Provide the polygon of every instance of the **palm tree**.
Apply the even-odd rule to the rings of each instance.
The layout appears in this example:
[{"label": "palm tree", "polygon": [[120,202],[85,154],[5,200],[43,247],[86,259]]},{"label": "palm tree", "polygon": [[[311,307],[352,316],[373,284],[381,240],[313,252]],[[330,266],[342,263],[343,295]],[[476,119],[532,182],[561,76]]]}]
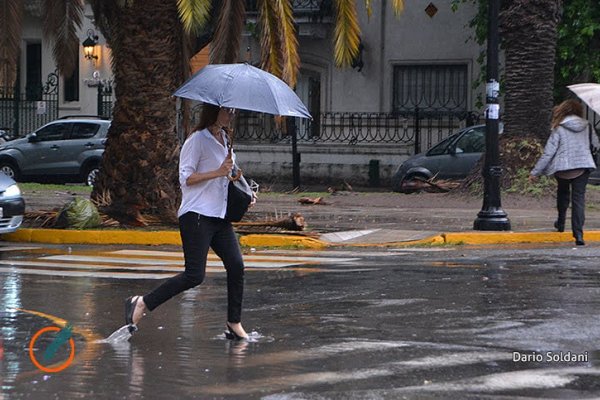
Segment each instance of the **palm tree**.
[{"label": "palm tree", "polygon": [[[115,219],[143,225],[151,214],[164,221],[174,220],[179,198],[177,170],[179,146],[175,133],[176,105],[171,95],[189,74],[188,60],[191,54],[191,38],[203,31],[212,39],[211,62],[235,62],[238,58],[239,45],[245,17],[245,2],[241,0],[89,0],[94,12],[95,22],[104,35],[111,50],[115,87],[116,102],[100,173],[91,196],[104,207],[104,211]],[[295,86],[300,63],[298,54],[291,0],[258,0],[261,41],[261,64],[263,68],[281,77],[291,86]],[[48,18],[60,18],[58,24],[46,21],[47,31],[55,40],[55,58],[63,75],[69,71],[68,59],[78,52],[78,40],[74,35],[75,27],[81,25],[82,0],[43,0]],[[336,20],[334,35],[334,56],[337,66],[349,66],[358,53],[360,30],[358,23],[355,0],[335,0]],[[15,46],[20,40],[13,40],[21,30],[20,26],[0,44],[0,62],[7,56],[5,65],[16,65]],[[0,12],[0,27],[22,15],[22,0],[0,0],[4,13]],[[402,12],[404,0],[391,0],[396,14]],[[371,0],[365,0],[365,5],[370,13]],[[58,47],[72,49],[64,53]]]},{"label": "palm tree", "polygon": [[503,0],[500,25],[505,55],[504,87],[505,93],[504,133],[501,138],[501,159],[506,172],[503,181],[504,186],[512,185],[513,180],[523,168],[529,170],[539,156],[542,146],[550,131],[550,123],[553,104],[554,72],[560,4],[560,0]]}]

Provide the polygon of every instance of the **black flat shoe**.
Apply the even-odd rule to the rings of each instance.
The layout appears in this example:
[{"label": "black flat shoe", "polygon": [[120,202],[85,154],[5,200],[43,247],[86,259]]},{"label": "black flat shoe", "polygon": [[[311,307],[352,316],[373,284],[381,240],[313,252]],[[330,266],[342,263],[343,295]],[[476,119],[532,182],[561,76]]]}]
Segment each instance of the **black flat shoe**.
[{"label": "black flat shoe", "polygon": [[565,228],[565,224],[563,222],[561,225],[557,219],[554,223],[554,227],[556,228],[558,232],[564,232]]},{"label": "black flat shoe", "polygon": [[585,246],[585,241],[584,243],[583,239],[578,239],[580,240],[576,240],[575,243],[578,246]]},{"label": "black flat shoe", "polygon": [[231,328],[227,322],[226,323],[226,329],[227,329],[224,333],[226,338],[230,340],[246,340],[249,338],[240,336],[232,329]]},{"label": "black flat shoe", "polygon": [[133,321],[133,314],[140,297],[138,296],[129,296],[125,301],[125,317],[126,325],[130,325],[135,326],[134,322]]}]

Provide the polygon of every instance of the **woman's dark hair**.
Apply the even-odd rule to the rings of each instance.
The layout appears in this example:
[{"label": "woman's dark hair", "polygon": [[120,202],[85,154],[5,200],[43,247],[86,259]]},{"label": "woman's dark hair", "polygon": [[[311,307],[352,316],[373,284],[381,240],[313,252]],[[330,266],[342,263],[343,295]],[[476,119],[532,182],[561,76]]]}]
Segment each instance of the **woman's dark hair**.
[{"label": "woman's dark hair", "polygon": [[209,104],[203,104],[199,123],[198,124],[193,131],[202,130],[214,124],[217,120],[218,114],[220,110],[220,107],[215,105]]},{"label": "woman's dark hair", "polygon": [[562,121],[568,116],[573,115],[583,118],[583,114],[584,112],[583,107],[579,101],[573,99],[569,99],[564,101],[558,105],[554,107],[553,112],[551,126],[552,130],[553,129],[559,126]]}]

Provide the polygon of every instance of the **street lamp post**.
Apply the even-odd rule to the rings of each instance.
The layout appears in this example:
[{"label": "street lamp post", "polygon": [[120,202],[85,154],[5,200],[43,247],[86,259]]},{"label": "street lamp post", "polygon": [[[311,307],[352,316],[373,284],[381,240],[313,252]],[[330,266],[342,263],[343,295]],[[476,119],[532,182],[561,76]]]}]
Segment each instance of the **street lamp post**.
[{"label": "street lamp post", "polygon": [[486,148],[484,164],[482,171],[484,182],[484,196],[482,208],[474,222],[474,230],[497,231],[511,230],[511,226],[507,214],[501,209],[500,188],[500,179],[503,172],[499,162],[499,143],[498,139],[499,129],[499,105],[498,98],[499,94],[498,69],[498,47],[499,42],[498,23],[500,0],[490,0],[488,8],[487,68],[486,96],[487,100],[486,115]]}]

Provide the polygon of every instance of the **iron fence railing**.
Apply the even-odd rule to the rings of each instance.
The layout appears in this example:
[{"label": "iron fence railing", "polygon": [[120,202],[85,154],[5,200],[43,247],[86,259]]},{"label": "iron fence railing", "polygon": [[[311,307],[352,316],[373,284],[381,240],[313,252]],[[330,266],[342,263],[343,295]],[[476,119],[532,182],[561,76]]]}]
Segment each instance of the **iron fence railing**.
[{"label": "iron fence railing", "polygon": [[[324,17],[325,16],[331,16],[333,11],[333,0],[292,0],[292,6],[294,14],[299,15],[311,15]],[[258,13],[258,0],[246,0],[246,12],[251,15]]]},{"label": "iron fence railing", "polygon": [[324,143],[354,145],[369,144],[383,144],[412,145],[416,153],[438,142],[453,133],[456,129],[478,123],[479,119],[477,114],[470,112],[430,111],[421,113],[418,108],[411,111],[388,113],[366,112],[324,112],[314,116],[313,120],[290,118],[279,120],[264,114],[242,112],[237,116],[235,135],[237,143],[290,143],[295,132],[297,143]]},{"label": "iron fence railing", "polygon": [[0,87],[0,130],[5,131],[11,137],[16,137],[23,136],[33,131],[41,126],[58,118],[59,104],[59,81],[57,72],[49,74],[45,83],[36,87],[27,86],[24,91],[17,87]]},{"label": "iron fence railing", "polygon": [[114,105],[114,96],[113,83],[109,81],[104,83],[100,82],[97,88],[97,112],[98,116],[99,116],[111,119]]}]

